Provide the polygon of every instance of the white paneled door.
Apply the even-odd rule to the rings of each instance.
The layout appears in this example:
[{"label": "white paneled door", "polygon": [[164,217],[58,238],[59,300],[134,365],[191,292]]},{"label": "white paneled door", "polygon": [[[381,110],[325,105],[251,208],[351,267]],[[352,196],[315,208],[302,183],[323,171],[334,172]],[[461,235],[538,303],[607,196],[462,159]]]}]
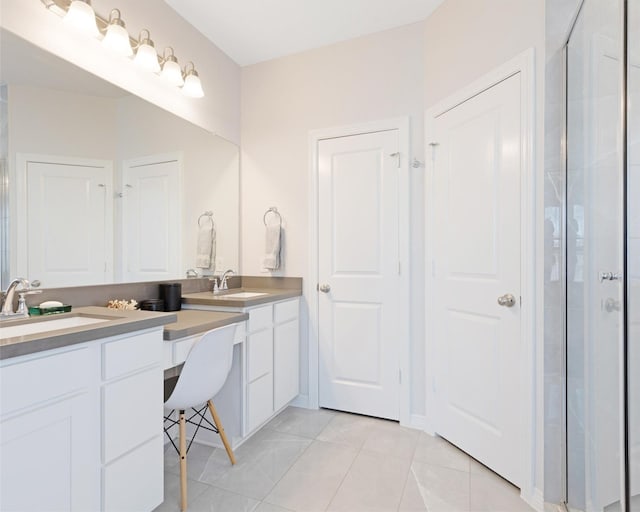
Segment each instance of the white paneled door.
[{"label": "white paneled door", "polygon": [[521,189],[522,155],[520,75],[516,74],[465,101],[435,118],[433,128],[435,146],[432,183],[433,277],[432,303],[434,344],[433,381],[436,409],[433,419],[436,432],[515,484],[521,484],[523,433],[520,410],[521,386]]},{"label": "white paneled door", "polygon": [[123,276],[125,281],[144,281],[170,279],[182,274],[180,257],[182,249],[180,234],[180,226],[182,218],[181,205],[181,161],[179,155],[159,155],[123,162],[123,266]]},{"label": "white paneled door", "polygon": [[25,171],[25,182],[24,205],[19,205],[20,222],[26,222],[26,232],[18,232],[19,245],[25,249],[27,268],[21,270],[29,280],[38,279],[46,287],[98,284],[112,281],[112,222],[112,166],[110,161],[92,161],[63,157],[44,157],[28,156],[20,159],[18,166]]},{"label": "white paneled door", "polygon": [[397,420],[399,416],[399,368],[398,349],[400,342],[398,332],[400,292],[399,243],[399,130],[390,130],[322,140],[318,143],[319,187],[318,206],[319,218],[319,406]]}]

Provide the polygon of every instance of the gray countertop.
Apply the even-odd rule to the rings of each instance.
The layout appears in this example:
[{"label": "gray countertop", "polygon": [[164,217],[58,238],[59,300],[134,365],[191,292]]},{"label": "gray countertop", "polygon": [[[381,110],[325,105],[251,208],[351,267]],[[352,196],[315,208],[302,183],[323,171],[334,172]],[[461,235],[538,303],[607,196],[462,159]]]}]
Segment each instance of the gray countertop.
[{"label": "gray countertop", "polygon": [[164,326],[164,340],[173,340],[204,332],[231,324],[244,321],[248,319],[249,315],[244,313],[190,310],[177,311],[177,321]]},{"label": "gray countertop", "polygon": [[[109,309],[105,307],[88,306],[75,308],[69,313],[55,315],[12,320],[5,320],[0,323],[0,360],[67,346],[103,338],[164,325],[169,323],[176,322],[178,316],[174,313],[163,313],[137,310],[133,311]],[[28,335],[3,338],[1,329],[27,323],[31,324],[79,316],[108,319],[108,321],[97,323],[47,331]]]},{"label": "gray countertop", "polygon": [[[302,295],[301,289],[281,288],[250,288],[244,287],[242,288],[230,289],[215,295],[211,292],[203,292],[183,294],[182,299],[183,304],[188,304],[212,306],[220,306],[228,308],[243,308],[277,301],[295,297]],[[240,292],[259,293],[265,294],[260,296],[251,298],[236,298],[229,296]]]}]

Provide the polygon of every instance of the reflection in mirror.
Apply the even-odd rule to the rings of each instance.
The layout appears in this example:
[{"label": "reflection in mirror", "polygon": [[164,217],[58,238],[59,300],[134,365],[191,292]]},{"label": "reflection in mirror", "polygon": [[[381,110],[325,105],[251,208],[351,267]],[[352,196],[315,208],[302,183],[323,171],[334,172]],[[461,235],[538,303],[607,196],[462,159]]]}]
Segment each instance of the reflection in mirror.
[{"label": "reflection in mirror", "polygon": [[[120,89],[36,47],[3,29],[0,33],[2,106],[6,110],[0,130],[0,171],[8,181],[9,208],[1,213],[0,253],[3,289],[10,278],[17,276],[41,280],[43,288],[183,278],[187,269],[199,266],[199,272],[205,275],[231,268],[239,270],[239,152],[237,146]],[[199,236],[198,218],[205,212],[211,210],[214,229]],[[3,195],[3,208],[8,203]]]}]

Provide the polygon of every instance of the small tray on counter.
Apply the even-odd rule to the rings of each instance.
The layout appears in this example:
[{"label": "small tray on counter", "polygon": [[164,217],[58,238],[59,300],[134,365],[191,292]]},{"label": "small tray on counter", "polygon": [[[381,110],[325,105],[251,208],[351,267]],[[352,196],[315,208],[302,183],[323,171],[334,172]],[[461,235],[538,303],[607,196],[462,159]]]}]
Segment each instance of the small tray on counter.
[{"label": "small tray on counter", "polygon": [[71,311],[72,307],[71,305],[61,305],[63,306],[44,307],[34,306],[30,306],[28,309],[30,316],[40,316],[58,314],[63,313],[67,313]]}]

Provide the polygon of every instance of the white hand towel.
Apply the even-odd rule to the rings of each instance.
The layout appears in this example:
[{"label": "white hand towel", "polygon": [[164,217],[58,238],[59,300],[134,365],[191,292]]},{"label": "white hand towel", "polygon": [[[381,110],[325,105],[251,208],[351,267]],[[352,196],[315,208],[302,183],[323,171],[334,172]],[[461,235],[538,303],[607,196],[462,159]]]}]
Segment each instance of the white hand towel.
[{"label": "white hand towel", "polygon": [[280,268],[281,228],[280,224],[271,224],[266,227],[265,248],[265,253],[263,261],[263,268],[267,270],[277,270]]},{"label": "white hand towel", "polygon": [[207,222],[199,228],[198,233],[196,261],[196,268],[209,269],[212,263],[212,255],[215,245],[215,231],[212,223]]}]

